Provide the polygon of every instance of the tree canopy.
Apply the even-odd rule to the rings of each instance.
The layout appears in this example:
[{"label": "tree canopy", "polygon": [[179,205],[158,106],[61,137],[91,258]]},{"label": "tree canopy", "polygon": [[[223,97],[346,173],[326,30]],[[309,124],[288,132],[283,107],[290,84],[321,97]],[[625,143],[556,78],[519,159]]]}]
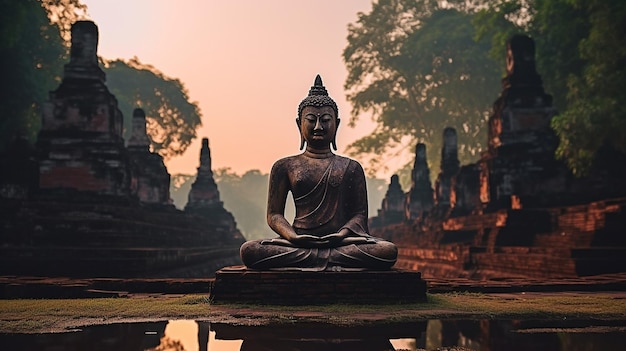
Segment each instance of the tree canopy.
[{"label": "tree canopy", "polygon": [[66,55],[66,49],[56,27],[50,23],[45,9],[38,0],[24,0],[20,1],[0,0],[0,67],[2,67],[2,79],[0,79],[0,95],[2,99],[0,106],[0,150],[13,140],[15,136],[20,135],[34,141],[41,124],[41,118],[39,112],[39,107],[47,97],[47,93],[59,83],[63,65]]},{"label": "tree canopy", "polygon": [[110,90],[117,98],[119,108],[125,115],[124,123],[126,140],[130,137],[132,122],[132,111],[137,107],[142,108],[146,114],[147,130],[152,139],[151,148],[166,158],[182,154],[196,136],[196,130],[201,124],[201,113],[197,102],[190,102],[186,88],[180,80],[168,77],[151,65],[142,64],[136,57],[127,61],[119,60],[105,61],[104,68],[107,78],[107,84]]},{"label": "tree canopy", "polygon": [[349,154],[376,154],[386,156],[372,158],[368,167],[371,174],[384,166],[384,161],[395,149],[412,149],[418,141],[428,144],[428,157],[431,165],[438,165],[443,129],[450,126],[457,129],[460,159],[466,163],[477,157],[486,140],[486,123],[492,103],[497,96],[503,69],[489,55],[491,46],[488,40],[474,41],[475,31],[472,23],[473,15],[462,11],[465,7],[443,8],[433,1],[380,0],[374,4],[370,14],[360,13],[357,22],[349,25],[348,44],[343,53],[343,58],[348,70],[348,76],[344,86],[348,93],[347,98],[353,105],[351,120],[352,125],[365,113],[370,113],[377,126],[371,134],[354,142],[349,148]]},{"label": "tree canopy", "polygon": [[582,174],[588,173],[594,154],[605,142],[621,151],[626,152],[626,89],[626,3],[620,0],[602,1],[589,1],[577,0],[571,2],[573,11],[586,11],[586,24],[581,18],[577,18],[589,30],[577,38],[578,60],[582,61],[583,65],[579,72],[574,72],[567,76],[567,105],[561,114],[554,119],[552,124],[560,138],[560,144],[556,154],[566,160],[575,173]]},{"label": "tree canopy", "polygon": [[537,68],[543,79],[546,91],[554,96],[555,105],[560,112],[551,122],[561,141],[556,155],[565,160],[575,174],[583,175],[588,172],[595,154],[600,147],[606,143],[626,153],[626,109],[622,102],[626,97],[626,5],[622,0],[515,0],[504,1],[492,0],[484,2],[489,5],[479,12],[475,22],[478,28],[478,35],[492,40],[494,50],[504,47],[506,39],[516,32],[526,33],[535,39]]}]

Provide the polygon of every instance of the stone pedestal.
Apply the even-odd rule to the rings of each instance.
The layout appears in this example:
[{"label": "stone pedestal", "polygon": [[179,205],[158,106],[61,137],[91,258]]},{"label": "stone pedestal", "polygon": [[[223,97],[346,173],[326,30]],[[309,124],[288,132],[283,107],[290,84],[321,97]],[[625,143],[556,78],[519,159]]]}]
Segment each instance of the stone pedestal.
[{"label": "stone pedestal", "polygon": [[421,273],[397,270],[381,271],[339,272],[328,271],[320,272],[285,271],[263,271],[249,270],[242,266],[233,266],[224,268],[216,272],[216,277],[210,291],[210,299],[215,303],[243,303],[293,305],[307,305],[340,303],[349,304],[390,304],[426,302],[426,283],[421,277]]}]

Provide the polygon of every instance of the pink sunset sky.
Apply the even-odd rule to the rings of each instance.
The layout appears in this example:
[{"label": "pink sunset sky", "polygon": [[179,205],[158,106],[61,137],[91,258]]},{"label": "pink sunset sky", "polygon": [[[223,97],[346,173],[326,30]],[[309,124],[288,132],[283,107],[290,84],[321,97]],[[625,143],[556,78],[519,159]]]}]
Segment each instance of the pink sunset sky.
[{"label": "pink sunset sky", "polygon": [[[315,1],[265,0],[210,1],[206,0],[167,1],[163,0],[82,0],[88,7],[88,17],[98,25],[100,34],[98,54],[106,59],[129,59],[135,56],[143,63],[152,65],[168,76],[180,79],[189,91],[190,101],[198,101],[203,117],[198,137],[183,156],[165,161],[170,173],[195,174],[198,163],[201,137],[209,137],[214,169],[229,167],[240,175],[253,168],[267,174],[274,161],[282,157],[298,153],[299,137],[295,121],[298,103],[305,97],[317,73],[321,75],[330,95],[337,102],[342,120],[337,139],[338,153],[343,154],[348,144],[372,131],[374,126],[370,116],[362,116],[356,128],[348,127],[351,106],[346,100],[343,86],[347,73],[341,54],[347,44],[348,24],[356,22],[358,13],[371,11],[371,0],[323,0]],[[403,165],[407,158],[387,162],[391,172]],[[122,111],[127,119],[132,111]]]}]

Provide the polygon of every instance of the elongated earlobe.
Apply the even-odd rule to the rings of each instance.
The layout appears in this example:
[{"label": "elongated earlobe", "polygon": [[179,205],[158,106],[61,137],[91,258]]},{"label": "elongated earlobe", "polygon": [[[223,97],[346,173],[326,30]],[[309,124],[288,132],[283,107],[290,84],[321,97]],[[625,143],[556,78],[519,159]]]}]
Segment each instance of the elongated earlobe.
[{"label": "elongated earlobe", "polygon": [[296,123],[298,127],[298,130],[300,134],[300,146],[299,150],[303,150],[305,144],[305,140],[303,135],[302,133],[300,119],[299,117],[297,118],[296,119]]},{"label": "elongated earlobe", "polygon": [[334,133],[333,138],[331,144],[334,151],[337,151],[336,140],[337,131],[340,123],[340,119],[338,118],[336,118],[336,122],[335,135]]}]

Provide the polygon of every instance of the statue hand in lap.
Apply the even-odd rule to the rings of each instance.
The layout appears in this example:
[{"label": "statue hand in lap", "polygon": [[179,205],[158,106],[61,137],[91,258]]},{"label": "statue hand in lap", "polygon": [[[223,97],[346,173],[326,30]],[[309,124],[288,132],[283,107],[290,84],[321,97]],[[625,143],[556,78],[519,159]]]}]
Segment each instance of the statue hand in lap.
[{"label": "statue hand in lap", "polygon": [[[267,212],[268,225],[279,237],[272,239],[249,241],[243,244],[240,251],[243,262],[248,268],[279,270],[350,270],[389,269],[397,259],[397,248],[392,243],[369,235],[367,221],[367,196],[364,172],[360,164],[348,158],[336,155],[331,151],[331,147],[336,150],[335,136],[340,121],[336,104],[328,95],[318,75],[306,98],[299,104],[297,123],[301,137],[301,154],[284,158],[275,162],[270,173]],[[295,202],[296,214],[292,224],[283,216],[288,192],[292,193]]]}]

